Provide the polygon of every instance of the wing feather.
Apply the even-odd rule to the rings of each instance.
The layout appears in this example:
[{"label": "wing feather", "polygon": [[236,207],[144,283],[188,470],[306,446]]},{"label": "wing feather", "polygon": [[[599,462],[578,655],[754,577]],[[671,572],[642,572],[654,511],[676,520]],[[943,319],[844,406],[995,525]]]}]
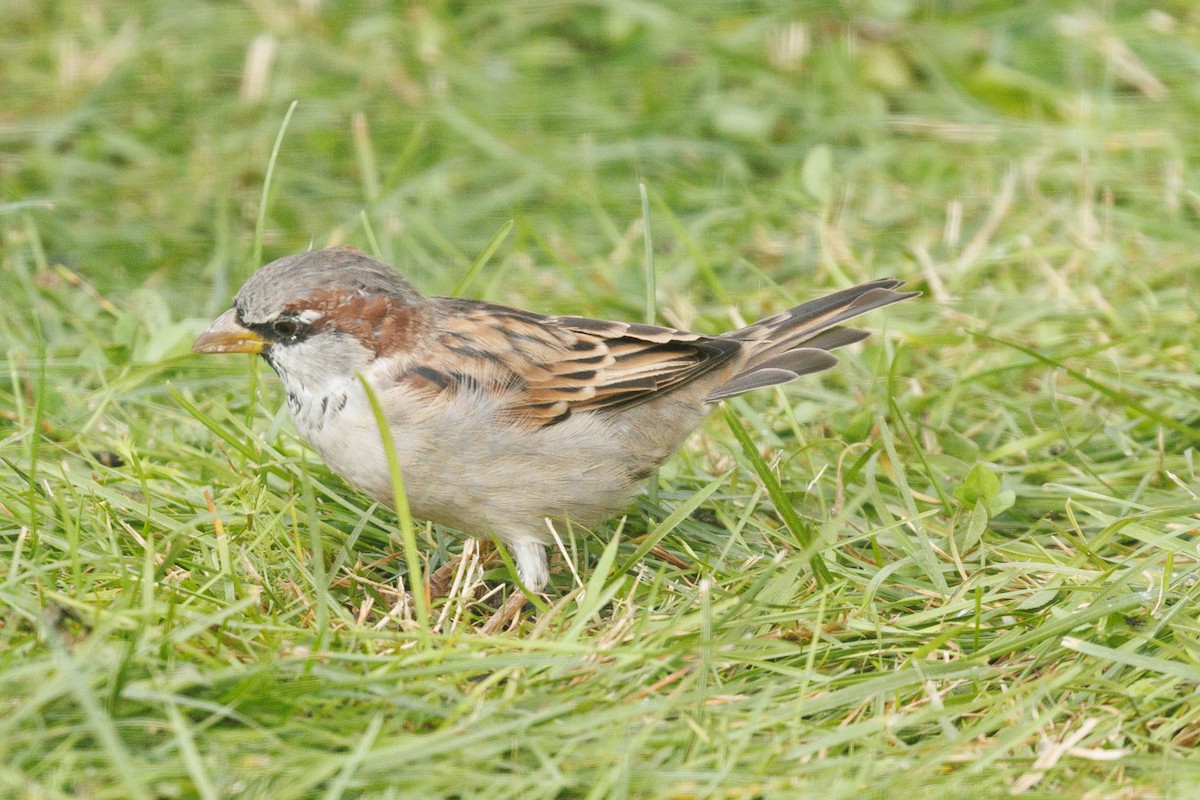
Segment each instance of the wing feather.
[{"label": "wing feather", "polygon": [[639,323],[608,322],[577,317],[548,317],[493,304],[437,297],[444,309],[429,351],[422,354],[422,365],[400,377],[435,399],[449,400],[457,391],[484,391],[501,403],[513,424],[534,428],[555,424],[578,412],[626,409],[683,386],[731,362],[743,349],[741,342]]}]

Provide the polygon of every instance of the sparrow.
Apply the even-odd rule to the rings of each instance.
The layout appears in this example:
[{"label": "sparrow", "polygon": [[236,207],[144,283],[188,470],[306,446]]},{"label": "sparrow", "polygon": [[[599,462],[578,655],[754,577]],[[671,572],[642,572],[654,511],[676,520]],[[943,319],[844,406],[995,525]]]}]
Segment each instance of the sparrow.
[{"label": "sparrow", "polygon": [[718,401],[834,367],[838,359],[828,351],[862,340],[869,333],[842,324],[862,314],[920,294],[896,291],[902,282],[887,277],[827,295],[719,336],[645,324],[539,314],[482,301],[423,296],[393,268],[351,247],[334,247],[285,257],[260,268],[238,291],[231,305],[193,344],[194,353],[260,353],[280,378],[296,430],[344,480],[380,503],[394,507],[392,485],[380,431],[359,375],[368,383],[385,413],[412,514],[478,538],[498,537],[512,555],[520,581],[532,592],[543,590],[549,578],[545,546],[553,540],[546,521],[569,521],[592,529],[631,504],[642,483],[677,450]]}]

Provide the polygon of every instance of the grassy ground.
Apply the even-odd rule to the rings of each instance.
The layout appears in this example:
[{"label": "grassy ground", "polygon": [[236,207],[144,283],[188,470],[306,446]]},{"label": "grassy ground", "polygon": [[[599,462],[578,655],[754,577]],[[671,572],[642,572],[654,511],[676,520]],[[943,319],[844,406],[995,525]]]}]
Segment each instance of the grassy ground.
[{"label": "grassy ground", "polygon": [[[547,798],[1193,797],[1200,782],[1200,625],[1197,620],[1200,254],[1200,18],[1191,4],[859,3],[645,3],[339,4],[318,2],[57,4],[18,0],[0,6],[0,333],[0,796],[26,798],[428,797]],[[497,635],[479,631],[497,599],[476,600],[479,559],[424,622],[410,608],[395,518],[347,488],[295,439],[270,370],[244,357],[193,359],[189,342],[261,260],[340,241],[382,254],[429,292],[451,292],[509,219],[513,230],[464,294],[546,311],[640,320],[644,312],[642,181],[648,190],[659,320],[712,332],[861,279],[897,274],[926,295],[868,318],[877,335],[822,379],[728,403],[661,473],[657,494],[599,532],[567,537],[578,581],[560,558],[548,609]],[[300,101],[281,144],[257,254],[261,193],[276,136],[291,100]],[[417,531],[430,569],[464,546],[443,531]]]}]

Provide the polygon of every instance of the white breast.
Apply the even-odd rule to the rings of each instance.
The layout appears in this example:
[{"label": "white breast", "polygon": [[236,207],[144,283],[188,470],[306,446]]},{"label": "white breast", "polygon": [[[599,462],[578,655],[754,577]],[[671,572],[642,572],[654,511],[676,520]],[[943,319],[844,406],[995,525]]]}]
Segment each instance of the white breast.
[{"label": "white breast", "polygon": [[[462,392],[451,402],[429,410],[425,399],[392,390],[383,397],[411,510],[416,517],[442,523],[476,536],[507,529],[537,530],[543,535],[542,516],[567,517],[586,526],[596,525],[627,504],[637,491],[637,482],[613,454],[622,444],[610,440],[617,433],[590,415],[578,415],[552,427],[533,432],[499,423],[495,400],[479,393]],[[289,393],[289,406],[299,433],[313,446],[333,471],[372,498],[392,506],[391,479],[376,422],[362,387],[356,382],[320,397],[297,392]]]}]

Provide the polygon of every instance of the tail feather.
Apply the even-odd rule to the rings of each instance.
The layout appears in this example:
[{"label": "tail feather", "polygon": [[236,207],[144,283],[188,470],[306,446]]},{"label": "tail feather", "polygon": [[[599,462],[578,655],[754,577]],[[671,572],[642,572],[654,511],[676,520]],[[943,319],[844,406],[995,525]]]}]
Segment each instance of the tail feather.
[{"label": "tail feather", "polygon": [[803,375],[828,369],[837,364],[837,358],[826,351],[861,341],[870,333],[840,324],[865,313],[916,296],[921,293],[893,291],[903,283],[890,277],[836,292],[801,305],[730,333],[726,337],[744,342],[750,354],[740,371],[708,395],[705,400],[713,402],[754,389],[786,383]]},{"label": "tail feather", "polygon": [[782,353],[757,364],[754,368],[742,372],[706,396],[706,401],[713,402],[757,389],[789,382],[803,375],[821,371],[831,368],[838,362],[837,357],[821,349],[803,347]]},{"label": "tail feather", "polygon": [[[889,301],[894,302],[917,293],[898,293],[890,291],[902,285],[901,281],[890,278],[883,278],[829,294],[763,319],[746,327],[726,334],[731,338],[756,338],[769,330],[777,339],[788,330],[814,323],[819,324],[823,316],[852,306],[860,302],[866,296],[876,297],[902,295]],[[884,294],[880,295],[874,294],[878,290]],[[859,314],[872,309],[866,308]]]},{"label": "tail feather", "polygon": [[804,347],[825,350],[831,350],[861,341],[871,336],[869,331],[854,328],[838,326],[819,333],[805,340]]}]

